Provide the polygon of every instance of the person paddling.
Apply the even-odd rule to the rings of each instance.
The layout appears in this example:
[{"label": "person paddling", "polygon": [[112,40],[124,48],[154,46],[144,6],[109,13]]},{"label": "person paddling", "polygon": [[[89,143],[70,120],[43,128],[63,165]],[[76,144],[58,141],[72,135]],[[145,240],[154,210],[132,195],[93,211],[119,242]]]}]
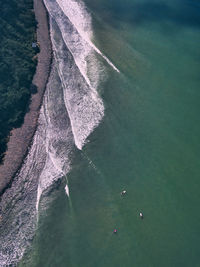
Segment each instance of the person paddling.
[{"label": "person paddling", "polygon": [[125,195],[127,192],[128,191],[124,190],[120,193],[121,195],[121,196]]}]

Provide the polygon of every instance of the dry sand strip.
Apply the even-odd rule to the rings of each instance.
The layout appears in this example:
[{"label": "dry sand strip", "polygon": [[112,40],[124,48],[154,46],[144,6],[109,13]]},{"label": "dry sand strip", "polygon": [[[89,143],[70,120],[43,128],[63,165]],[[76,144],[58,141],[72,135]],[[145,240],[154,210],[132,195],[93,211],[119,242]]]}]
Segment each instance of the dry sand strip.
[{"label": "dry sand strip", "polygon": [[48,16],[47,12],[42,0],[34,0],[34,6],[35,16],[38,23],[37,32],[37,40],[40,44],[40,52],[38,56],[38,62],[35,74],[33,78],[33,84],[37,85],[38,92],[31,97],[31,102],[29,108],[29,110],[25,116],[23,125],[19,128],[12,130],[10,138],[8,144],[8,148],[4,159],[4,163],[0,167],[0,195],[12,184],[12,180],[16,173],[20,168],[26,155],[37,127],[37,122],[42,101],[48,79],[50,70],[52,50],[51,49],[51,45],[49,33]]}]

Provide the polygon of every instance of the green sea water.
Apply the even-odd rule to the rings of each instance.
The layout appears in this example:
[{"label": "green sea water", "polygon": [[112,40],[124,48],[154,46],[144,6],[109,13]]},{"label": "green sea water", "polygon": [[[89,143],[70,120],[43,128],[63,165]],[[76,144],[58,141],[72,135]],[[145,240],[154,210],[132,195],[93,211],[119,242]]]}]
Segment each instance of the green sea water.
[{"label": "green sea water", "polygon": [[[199,138],[200,134],[199,114],[200,84],[200,15],[200,6],[198,0],[161,0],[114,0],[86,0],[85,2],[92,15],[94,31],[94,42],[115,65],[120,71],[120,75],[111,69],[101,91],[105,107],[105,117],[99,126],[92,134],[82,151],[77,151],[73,160],[72,169],[67,178],[69,182],[70,198],[67,198],[62,182],[53,192],[54,199],[49,208],[41,217],[31,253],[29,266],[104,267],[147,267],[200,266],[200,216],[199,212],[200,200],[199,194],[200,150]],[[127,193],[124,197],[120,197],[120,192],[125,189]],[[141,210],[144,215],[143,221],[138,217]],[[114,228],[118,230],[117,234],[113,234]]]}]

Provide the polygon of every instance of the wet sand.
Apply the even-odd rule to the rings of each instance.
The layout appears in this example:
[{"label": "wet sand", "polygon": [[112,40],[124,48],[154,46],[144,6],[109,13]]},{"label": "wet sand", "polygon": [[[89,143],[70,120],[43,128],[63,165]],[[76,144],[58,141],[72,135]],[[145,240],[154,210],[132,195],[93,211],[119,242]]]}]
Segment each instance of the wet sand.
[{"label": "wet sand", "polygon": [[34,6],[35,16],[38,23],[37,32],[37,40],[40,45],[40,52],[38,55],[38,61],[35,74],[33,78],[33,82],[37,87],[37,94],[32,95],[30,104],[29,109],[25,116],[23,125],[19,128],[12,130],[3,164],[0,167],[0,196],[11,184],[13,178],[19,170],[27,153],[29,148],[36,129],[40,108],[45,90],[49,75],[51,63],[51,45],[49,33],[48,16],[44,5],[42,0],[34,0]]}]

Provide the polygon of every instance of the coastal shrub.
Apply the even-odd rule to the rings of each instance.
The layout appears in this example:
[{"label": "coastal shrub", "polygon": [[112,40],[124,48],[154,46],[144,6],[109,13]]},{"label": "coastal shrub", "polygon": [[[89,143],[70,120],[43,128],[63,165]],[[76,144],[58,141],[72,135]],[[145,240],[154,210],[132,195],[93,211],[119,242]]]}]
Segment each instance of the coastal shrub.
[{"label": "coastal shrub", "polygon": [[32,48],[32,42],[35,42],[36,23],[33,8],[33,0],[10,0],[8,1],[1,1],[0,26],[0,106],[0,163],[2,162],[4,153],[5,153],[10,131],[16,127],[20,127],[23,122],[24,116],[27,110],[30,99],[31,93],[36,93],[37,88],[32,88],[31,85],[36,66],[36,61],[34,58],[38,50]]}]

